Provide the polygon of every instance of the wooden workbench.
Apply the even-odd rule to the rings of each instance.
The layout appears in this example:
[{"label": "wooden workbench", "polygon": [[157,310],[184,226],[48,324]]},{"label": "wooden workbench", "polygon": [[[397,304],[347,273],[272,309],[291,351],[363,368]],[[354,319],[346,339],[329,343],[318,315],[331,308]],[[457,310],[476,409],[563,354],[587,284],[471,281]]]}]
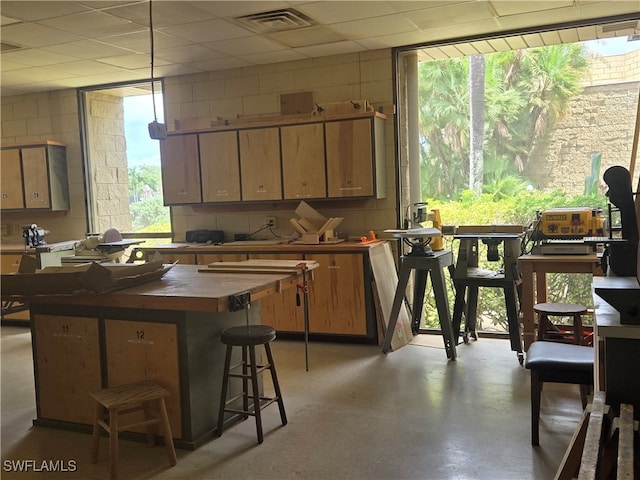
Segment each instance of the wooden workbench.
[{"label": "wooden workbench", "polygon": [[[93,416],[93,405],[88,393],[104,387],[144,380],[155,380],[171,393],[167,406],[176,447],[195,448],[215,435],[224,359],[224,347],[220,341],[220,332],[226,327],[260,322],[260,299],[297,284],[299,273],[200,273],[198,265],[176,265],[161,279],[107,294],[90,294],[30,297],[37,413],[34,425],[89,431]],[[252,302],[250,310],[228,312],[228,296],[250,291]],[[144,438],[142,434],[129,433],[128,436]]]}]

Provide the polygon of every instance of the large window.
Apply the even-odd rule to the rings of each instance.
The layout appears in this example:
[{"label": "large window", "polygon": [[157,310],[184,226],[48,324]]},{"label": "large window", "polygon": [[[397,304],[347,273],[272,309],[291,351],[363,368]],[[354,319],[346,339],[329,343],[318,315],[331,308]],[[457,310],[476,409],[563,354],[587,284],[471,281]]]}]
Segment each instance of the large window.
[{"label": "large window", "polygon": [[[162,82],[156,81],[153,90],[149,81],[94,87],[81,90],[79,100],[82,107],[83,142],[86,160],[85,179],[88,202],[88,223],[90,233],[101,234],[111,227],[119,230],[125,238],[160,238],[164,241],[171,238],[170,209],[163,205],[159,142],[150,138],[147,125],[154,120],[154,100],[158,121],[163,122]],[[152,94],[152,89],[155,93],[155,100]]]},{"label": "large window", "polygon": [[[396,61],[398,76],[398,116],[401,212],[409,211],[415,202],[427,202],[429,209],[437,209],[445,226],[514,224],[527,226],[534,220],[536,211],[557,207],[602,207],[606,216],[606,187],[601,176],[608,166],[621,165],[629,169],[640,85],[640,43],[624,27],[607,29],[600,25],[565,29],[561,31],[519,34],[501,38],[479,39],[443,45],[431,45],[397,51]],[[586,275],[565,275],[550,277],[550,301],[570,301],[591,306],[590,279]],[[504,300],[499,288],[481,288],[477,327],[482,330],[504,331],[506,327]],[[428,298],[422,328],[437,326],[437,315]],[[562,42],[563,38],[582,38],[588,31],[592,40],[581,42]],[[457,252],[457,242],[446,236],[445,247]],[[486,260],[480,267],[498,270],[501,264]],[[637,185],[639,176],[636,170],[632,184]]]}]

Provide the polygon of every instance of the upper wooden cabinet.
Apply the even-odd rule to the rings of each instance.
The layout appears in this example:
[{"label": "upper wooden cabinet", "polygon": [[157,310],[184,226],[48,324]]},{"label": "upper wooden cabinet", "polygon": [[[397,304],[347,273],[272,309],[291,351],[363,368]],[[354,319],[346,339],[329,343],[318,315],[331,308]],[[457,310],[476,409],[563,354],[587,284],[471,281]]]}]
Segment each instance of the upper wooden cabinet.
[{"label": "upper wooden cabinet", "polygon": [[240,174],[238,158],[238,135],[236,131],[223,131],[201,134],[199,136],[200,158],[200,164],[202,179],[202,199],[203,203],[216,202],[229,202],[241,200],[240,179]]},{"label": "upper wooden cabinet", "polygon": [[1,209],[8,210],[33,209],[55,211],[70,209],[66,151],[65,145],[57,142],[47,142],[43,144],[2,147],[1,164],[2,175],[1,180]]},{"label": "upper wooden cabinet", "polygon": [[194,134],[186,135],[170,136],[161,141],[161,164],[164,201],[165,205],[172,205],[202,203],[202,197],[200,167],[198,148],[198,136]]},{"label": "upper wooden cabinet", "polygon": [[322,123],[286,126],[280,128],[282,155],[282,173],[285,199],[326,198],[325,152],[324,141],[324,132]]},{"label": "upper wooden cabinet", "polygon": [[384,169],[384,145],[382,135],[381,124],[376,123],[376,118],[358,119],[326,122],[325,130],[328,196],[332,198],[347,197],[384,197],[384,190],[385,186],[383,181]]},{"label": "upper wooden cabinet", "polygon": [[266,120],[255,127],[241,124],[214,127],[206,131],[179,132],[171,133],[161,144],[164,196],[166,205],[252,201],[267,201],[338,198],[382,198],[386,196],[386,172],[384,126],[385,116],[374,111],[353,115],[336,115],[324,117]]},{"label": "upper wooden cabinet", "polygon": [[282,200],[279,129],[275,127],[243,130],[238,132],[240,149],[240,162],[242,197],[242,201],[273,200]]}]

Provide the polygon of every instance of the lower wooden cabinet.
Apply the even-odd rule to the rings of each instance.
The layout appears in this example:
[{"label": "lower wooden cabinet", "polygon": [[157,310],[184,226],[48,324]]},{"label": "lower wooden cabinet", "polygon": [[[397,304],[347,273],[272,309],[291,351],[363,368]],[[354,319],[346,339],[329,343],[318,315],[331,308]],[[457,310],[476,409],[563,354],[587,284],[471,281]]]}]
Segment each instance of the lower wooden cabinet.
[{"label": "lower wooden cabinet", "polygon": [[[178,354],[178,334],[176,325],[141,321],[104,319],[108,386],[117,386],[144,380],[155,381],[169,391],[170,395],[166,400],[167,408],[172,434],[176,438],[182,438],[181,406],[180,399],[180,374]],[[133,430],[144,432],[144,427]],[[140,411],[140,420],[145,419]],[[137,420],[131,415],[132,423]]]},{"label": "lower wooden cabinet", "polygon": [[[272,327],[281,332],[304,332],[304,314],[302,292],[300,292],[299,301],[297,300],[298,288],[287,288],[281,292],[263,298],[260,303],[261,307],[261,322]],[[302,254],[250,254],[249,259],[303,260]]]},{"label": "lower wooden cabinet", "polygon": [[310,307],[309,312],[310,332],[355,335],[367,335],[367,316],[365,300],[365,292],[363,262],[363,254],[307,254],[304,259],[317,261],[321,266],[314,271],[314,279],[309,286]]},{"label": "lower wooden cabinet", "polygon": [[94,318],[36,314],[37,318],[34,325],[34,335],[35,367],[37,375],[38,417],[91,425],[94,417],[95,407],[88,393],[101,389],[101,370],[98,319]]}]

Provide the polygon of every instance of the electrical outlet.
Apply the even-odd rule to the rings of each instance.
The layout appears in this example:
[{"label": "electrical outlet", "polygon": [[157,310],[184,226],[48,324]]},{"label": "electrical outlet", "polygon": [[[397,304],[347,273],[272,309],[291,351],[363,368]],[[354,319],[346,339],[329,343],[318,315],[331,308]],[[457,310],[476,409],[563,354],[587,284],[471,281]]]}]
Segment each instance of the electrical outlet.
[{"label": "electrical outlet", "polygon": [[264,219],[264,224],[269,226],[271,228],[276,228],[276,217],[274,216],[265,216]]}]

